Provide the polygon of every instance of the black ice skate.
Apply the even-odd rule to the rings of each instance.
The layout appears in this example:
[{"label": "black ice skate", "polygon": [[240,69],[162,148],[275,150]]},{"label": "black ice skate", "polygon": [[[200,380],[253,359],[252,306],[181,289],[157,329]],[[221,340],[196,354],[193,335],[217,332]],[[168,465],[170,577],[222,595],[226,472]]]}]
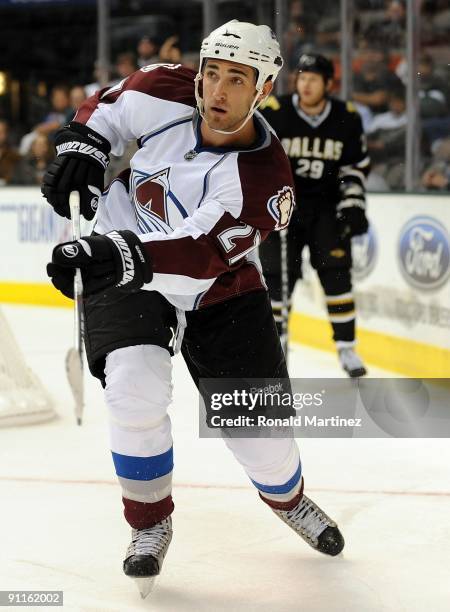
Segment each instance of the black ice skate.
[{"label": "black ice skate", "polygon": [[297,533],[311,546],[315,549],[327,555],[336,556],[343,550],[345,544],[344,539],[335,522],[333,521],[311,500],[307,496],[303,495],[298,505],[291,510],[287,511],[273,509],[274,512],[290,527]]},{"label": "black ice skate", "polygon": [[338,350],[338,355],[340,363],[342,367],[347,373],[351,378],[357,377],[361,377],[367,374],[367,371],[362,361],[352,348],[346,347]]},{"label": "black ice skate", "polygon": [[143,600],[150,593],[154,585],[156,578],[160,573],[163,561],[168,549],[172,536],[172,521],[170,516],[150,528],[140,530],[136,529],[132,529],[132,540],[127,550],[126,557],[123,564],[123,570],[126,575],[135,580]]}]

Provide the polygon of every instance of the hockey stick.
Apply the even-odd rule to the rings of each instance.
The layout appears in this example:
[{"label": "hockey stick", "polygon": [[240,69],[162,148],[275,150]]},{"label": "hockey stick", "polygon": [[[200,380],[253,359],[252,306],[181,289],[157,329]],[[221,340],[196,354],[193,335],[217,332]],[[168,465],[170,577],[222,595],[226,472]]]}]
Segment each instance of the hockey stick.
[{"label": "hockey stick", "polygon": [[289,307],[289,286],[288,267],[287,238],[288,230],[284,229],[279,232],[280,238],[280,261],[281,283],[281,332],[281,342],[286,361],[288,365],[288,329]]},{"label": "hockey stick", "polygon": [[[66,356],[66,370],[69,382],[75,401],[75,413],[77,424],[81,426],[84,406],[83,358],[84,313],[83,310],[83,292],[81,272],[77,267],[75,274],[74,281],[74,346],[70,348]],[[78,192],[71,192],[69,199],[69,204],[71,213],[72,233],[73,240],[78,240],[81,234],[80,225],[80,205]]]}]

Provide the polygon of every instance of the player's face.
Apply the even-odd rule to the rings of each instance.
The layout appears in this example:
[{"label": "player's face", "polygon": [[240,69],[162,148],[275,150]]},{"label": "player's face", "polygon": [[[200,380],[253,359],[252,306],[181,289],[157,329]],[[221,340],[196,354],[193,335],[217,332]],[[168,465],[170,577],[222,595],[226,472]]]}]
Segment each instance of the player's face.
[{"label": "player's face", "polygon": [[308,106],[315,106],[323,100],[327,92],[327,87],[323,78],[322,75],[311,72],[302,72],[298,75],[297,82],[297,91],[300,97],[302,104]]},{"label": "player's face", "polygon": [[243,122],[247,115],[256,94],[256,75],[254,69],[248,66],[223,60],[207,59],[202,78],[203,87],[204,116],[209,127],[216,130],[233,131]]}]

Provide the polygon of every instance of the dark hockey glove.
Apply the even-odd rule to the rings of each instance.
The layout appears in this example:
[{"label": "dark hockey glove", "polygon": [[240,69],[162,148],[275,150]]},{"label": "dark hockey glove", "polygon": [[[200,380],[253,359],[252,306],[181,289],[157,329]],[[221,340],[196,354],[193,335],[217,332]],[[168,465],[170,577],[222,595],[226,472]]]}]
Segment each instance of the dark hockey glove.
[{"label": "dark hockey glove", "polygon": [[49,166],[44,176],[41,190],[43,195],[59,215],[70,218],[69,197],[71,191],[78,191],[80,195],[80,208],[81,214],[90,221],[94,216],[98,205],[98,200],[104,188],[104,173],[109,163],[110,144],[106,139],[85,125],[76,122],[72,122],[57,132],[55,139],[57,158]]},{"label": "dark hockey glove", "polygon": [[47,273],[55,287],[67,297],[74,298],[73,286],[74,282],[75,268],[80,268],[83,282],[83,295],[88,296],[115,287],[125,288],[131,292],[139,290],[143,284],[151,281],[153,276],[150,258],[138,237],[131,231],[126,230],[111,232],[105,235],[84,237],[79,240],[60,244],[55,247],[52,254],[52,262],[47,265]]},{"label": "dark hockey glove", "polygon": [[368,222],[364,208],[358,206],[340,207],[338,206],[336,217],[338,234],[341,240],[344,240],[367,232],[368,228]]}]

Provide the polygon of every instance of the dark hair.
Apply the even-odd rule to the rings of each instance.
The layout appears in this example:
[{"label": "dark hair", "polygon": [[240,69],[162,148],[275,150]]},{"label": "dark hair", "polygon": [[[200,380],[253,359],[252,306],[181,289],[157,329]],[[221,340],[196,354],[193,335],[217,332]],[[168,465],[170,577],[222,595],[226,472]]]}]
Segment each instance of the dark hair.
[{"label": "dark hair", "polygon": [[67,95],[69,95],[70,89],[69,85],[65,83],[57,83],[52,86],[51,91],[52,95],[55,91],[62,91]]},{"label": "dark hair", "polygon": [[115,62],[117,65],[117,63],[128,62],[134,65],[136,65],[136,57],[134,53],[132,52],[122,52],[117,55]]},{"label": "dark hair", "polygon": [[404,101],[406,100],[406,89],[405,87],[402,83],[398,83],[389,89],[388,93],[388,97],[391,98]]}]

